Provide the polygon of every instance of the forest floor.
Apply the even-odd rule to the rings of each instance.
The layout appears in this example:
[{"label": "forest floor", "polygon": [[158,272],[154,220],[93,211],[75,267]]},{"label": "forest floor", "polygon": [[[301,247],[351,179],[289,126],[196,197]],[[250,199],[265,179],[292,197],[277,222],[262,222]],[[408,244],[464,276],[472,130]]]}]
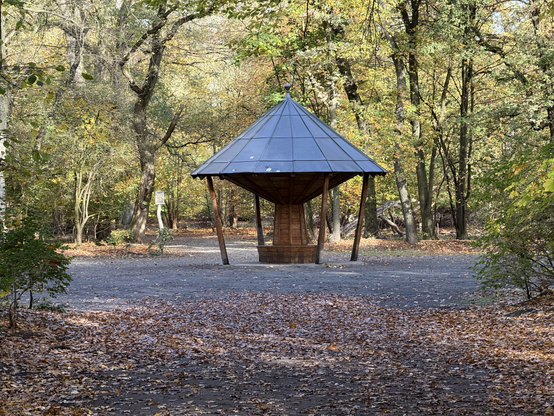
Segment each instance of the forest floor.
[{"label": "forest floor", "polygon": [[[468,267],[477,257],[469,243],[450,240],[419,244],[415,249],[395,240],[363,240],[359,264],[348,264],[350,241],[326,246],[323,266],[262,267],[256,264],[253,233],[235,234],[229,238],[231,267],[221,265],[215,237],[209,233],[184,233],[168,246],[163,255],[151,256],[146,245],[117,248],[88,245],[71,251],[74,256],[75,290],[67,295],[67,312],[22,309],[19,330],[13,335],[0,326],[0,415],[385,415],[509,415],[554,414],[554,296],[548,295],[524,303],[519,292],[480,293]],[[105,295],[119,293],[120,302],[112,302]],[[145,297],[139,287],[146,285],[151,296]],[[319,279],[316,286],[308,286],[310,276]],[[160,280],[150,278],[157,270]]]}]

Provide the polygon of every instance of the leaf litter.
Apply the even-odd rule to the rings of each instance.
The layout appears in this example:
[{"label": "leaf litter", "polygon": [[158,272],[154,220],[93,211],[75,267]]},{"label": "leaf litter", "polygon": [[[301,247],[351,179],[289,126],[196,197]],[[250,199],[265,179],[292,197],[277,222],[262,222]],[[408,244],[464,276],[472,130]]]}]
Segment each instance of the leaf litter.
[{"label": "leaf litter", "polygon": [[108,311],[60,314],[46,311],[22,311],[20,332],[12,336],[2,328],[0,332],[0,415],[288,415],[461,415],[552,414],[554,386],[553,310],[546,306],[534,305],[533,312],[509,317],[505,306],[482,306],[464,309],[401,309],[381,306],[370,297],[315,293],[299,294],[244,293],[184,302],[166,302],[147,297],[133,308]]}]

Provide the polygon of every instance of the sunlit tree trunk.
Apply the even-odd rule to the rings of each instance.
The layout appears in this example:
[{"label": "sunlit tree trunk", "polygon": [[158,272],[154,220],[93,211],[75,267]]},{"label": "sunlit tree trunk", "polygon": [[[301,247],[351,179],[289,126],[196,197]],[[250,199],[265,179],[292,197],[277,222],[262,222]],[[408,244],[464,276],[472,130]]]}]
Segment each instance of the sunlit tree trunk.
[{"label": "sunlit tree trunk", "polygon": [[417,226],[411,203],[411,199],[406,179],[404,175],[404,170],[402,160],[402,152],[400,142],[402,135],[402,131],[406,117],[405,112],[405,106],[404,102],[406,98],[407,85],[406,76],[406,69],[397,45],[396,39],[382,26],[383,33],[390,44],[393,53],[391,57],[394,65],[396,78],[396,90],[397,92],[395,113],[396,117],[396,125],[395,132],[396,136],[395,151],[393,162],[395,177],[401,203],[405,225],[406,240],[410,245],[418,243]]},{"label": "sunlit tree trunk", "polygon": [[139,188],[135,202],[135,207],[130,225],[133,235],[134,241],[143,241],[146,230],[150,204],[154,190],[155,174],[155,151],[148,146],[139,146],[139,154],[141,173]]},{"label": "sunlit tree trunk", "polygon": [[[417,158],[416,172],[422,224],[422,235],[423,239],[432,239],[434,235],[434,223],[432,209],[432,192],[434,175],[431,170],[427,175],[426,158],[422,136],[420,117],[420,106],[421,102],[419,74],[419,65],[418,54],[419,42],[418,38],[420,5],[420,0],[411,0],[410,3],[411,16],[408,12],[407,0],[401,4],[400,9],[406,33],[408,36],[408,69],[409,79],[410,101],[415,110],[415,114],[411,117],[412,133],[412,138],[414,142],[416,160]],[[432,155],[436,155],[436,149],[432,149]],[[434,168],[434,160],[431,160],[431,164]]]},{"label": "sunlit tree trunk", "polygon": [[[0,221],[4,217],[6,205],[6,194],[4,172],[4,161],[6,154],[5,139],[6,141],[6,132],[10,110],[10,99],[9,88],[0,79],[0,85],[5,90],[4,94],[0,95]],[[0,74],[4,72],[5,47],[4,40],[4,29],[5,17],[2,12],[2,4],[0,1]]]},{"label": "sunlit tree trunk", "polygon": [[4,172],[4,161],[6,154],[6,148],[4,144],[6,137],[7,124],[10,110],[10,99],[7,91],[4,95],[0,95],[0,220],[3,219],[6,206],[6,194]]},{"label": "sunlit tree trunk", "polygon": [[401,150],[399,141],[401,137],[401,133],[405,119],[405,107],[404,103],[406,91],[406,69],[399,57],[393,56],[393,60],[396,72],[397,86],[397,97],[396,112],[397,124],[396,129],[397,141],[395,146],[394,167],[395,177],[401,203],[405,225],[406,241],[410,244],[415,244],[418,242],[417,227],[412,207],[406,177],[405,179],[401,155]]},{"label": "sunlit tree trunk", "polygon": [[87,173],[82,170],[75,173],[75,199],[74,203],[75,223],[75,232],[76,230],[75,241],[76,245],[81,245],[83,240],[83,231],[88,221],[92,217],[89,213],[90,198],[92,194],[96,173],[93,169]]}]

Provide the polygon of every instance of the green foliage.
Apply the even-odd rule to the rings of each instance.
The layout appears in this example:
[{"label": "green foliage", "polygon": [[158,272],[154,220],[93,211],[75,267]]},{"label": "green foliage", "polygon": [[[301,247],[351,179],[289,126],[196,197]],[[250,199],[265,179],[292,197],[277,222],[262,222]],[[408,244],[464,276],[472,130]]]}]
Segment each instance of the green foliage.
[{"label": "green foliage", "polygon": [[44,224],[38,220],[37,214],[31,213],[20,220],[12,213],[8,212],[1,226],[6,228],[4,232],[0,232],[0,295],[8,299],[9,327],[15,329],[16,324],[18,303],[22,296],[29,291],[43,293],[53,297],[60,293],[66,293],[66,288],[72,279],[67,272],[70,260],[59,251],[65,249],[59,241],[52,240],[51,235]]},{"label": "green foliage", "polygon": [[554,173],[554,158],[551,158],[553,145],[549,144],[543,147],[540,152],[533,151],[523,154],[523,158],[515,163],[501,163],[497,168],[487,175],[484,182],[490,191],[489,195],[497,208],[498,215],[488,220],[486,226],[487,233],[479,241],[480,246],[486,250],[477,265],[478,277],[483,281],[483,285],[496,288],[508,285],[524,288],[529,298],[535,292],[547,289],[554,285],[554,193],[550,188],[550,182]]},{"label": "green foliage", "polygon": [[33,309],[43,310],[47,310],[53,312],[65,313],[66,311],[66,307],[62,304],[57,304],[53,303],[50,299],[44,298],[39,302],[39,303],[33,306]]},{"label": "green foliage", "polygon": [[132,231],[128,230],[113,230],[110,234],[106,239],[107,243],[114,246],[114,254],[117,246],[123,243],[128,247],[129,247],[133,239]]},{"label": "green foliage", "polygon": [[167,241],[172,241],[174,238],[174,234],[172,230],[166,227],[160,229],[158,233],[157,244],[161,255],[162,255]]}]

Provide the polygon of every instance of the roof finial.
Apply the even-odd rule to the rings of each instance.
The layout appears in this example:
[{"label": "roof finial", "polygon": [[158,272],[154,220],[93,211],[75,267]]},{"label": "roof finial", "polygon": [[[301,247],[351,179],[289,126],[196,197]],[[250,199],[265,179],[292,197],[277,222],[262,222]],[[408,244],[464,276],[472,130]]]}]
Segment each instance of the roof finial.
[{"label": "roof finial", "polygon": [[284,86],[284,87],[286,91],[287,96],[291,95],[290,94],[291,84],[287,83]]}]

